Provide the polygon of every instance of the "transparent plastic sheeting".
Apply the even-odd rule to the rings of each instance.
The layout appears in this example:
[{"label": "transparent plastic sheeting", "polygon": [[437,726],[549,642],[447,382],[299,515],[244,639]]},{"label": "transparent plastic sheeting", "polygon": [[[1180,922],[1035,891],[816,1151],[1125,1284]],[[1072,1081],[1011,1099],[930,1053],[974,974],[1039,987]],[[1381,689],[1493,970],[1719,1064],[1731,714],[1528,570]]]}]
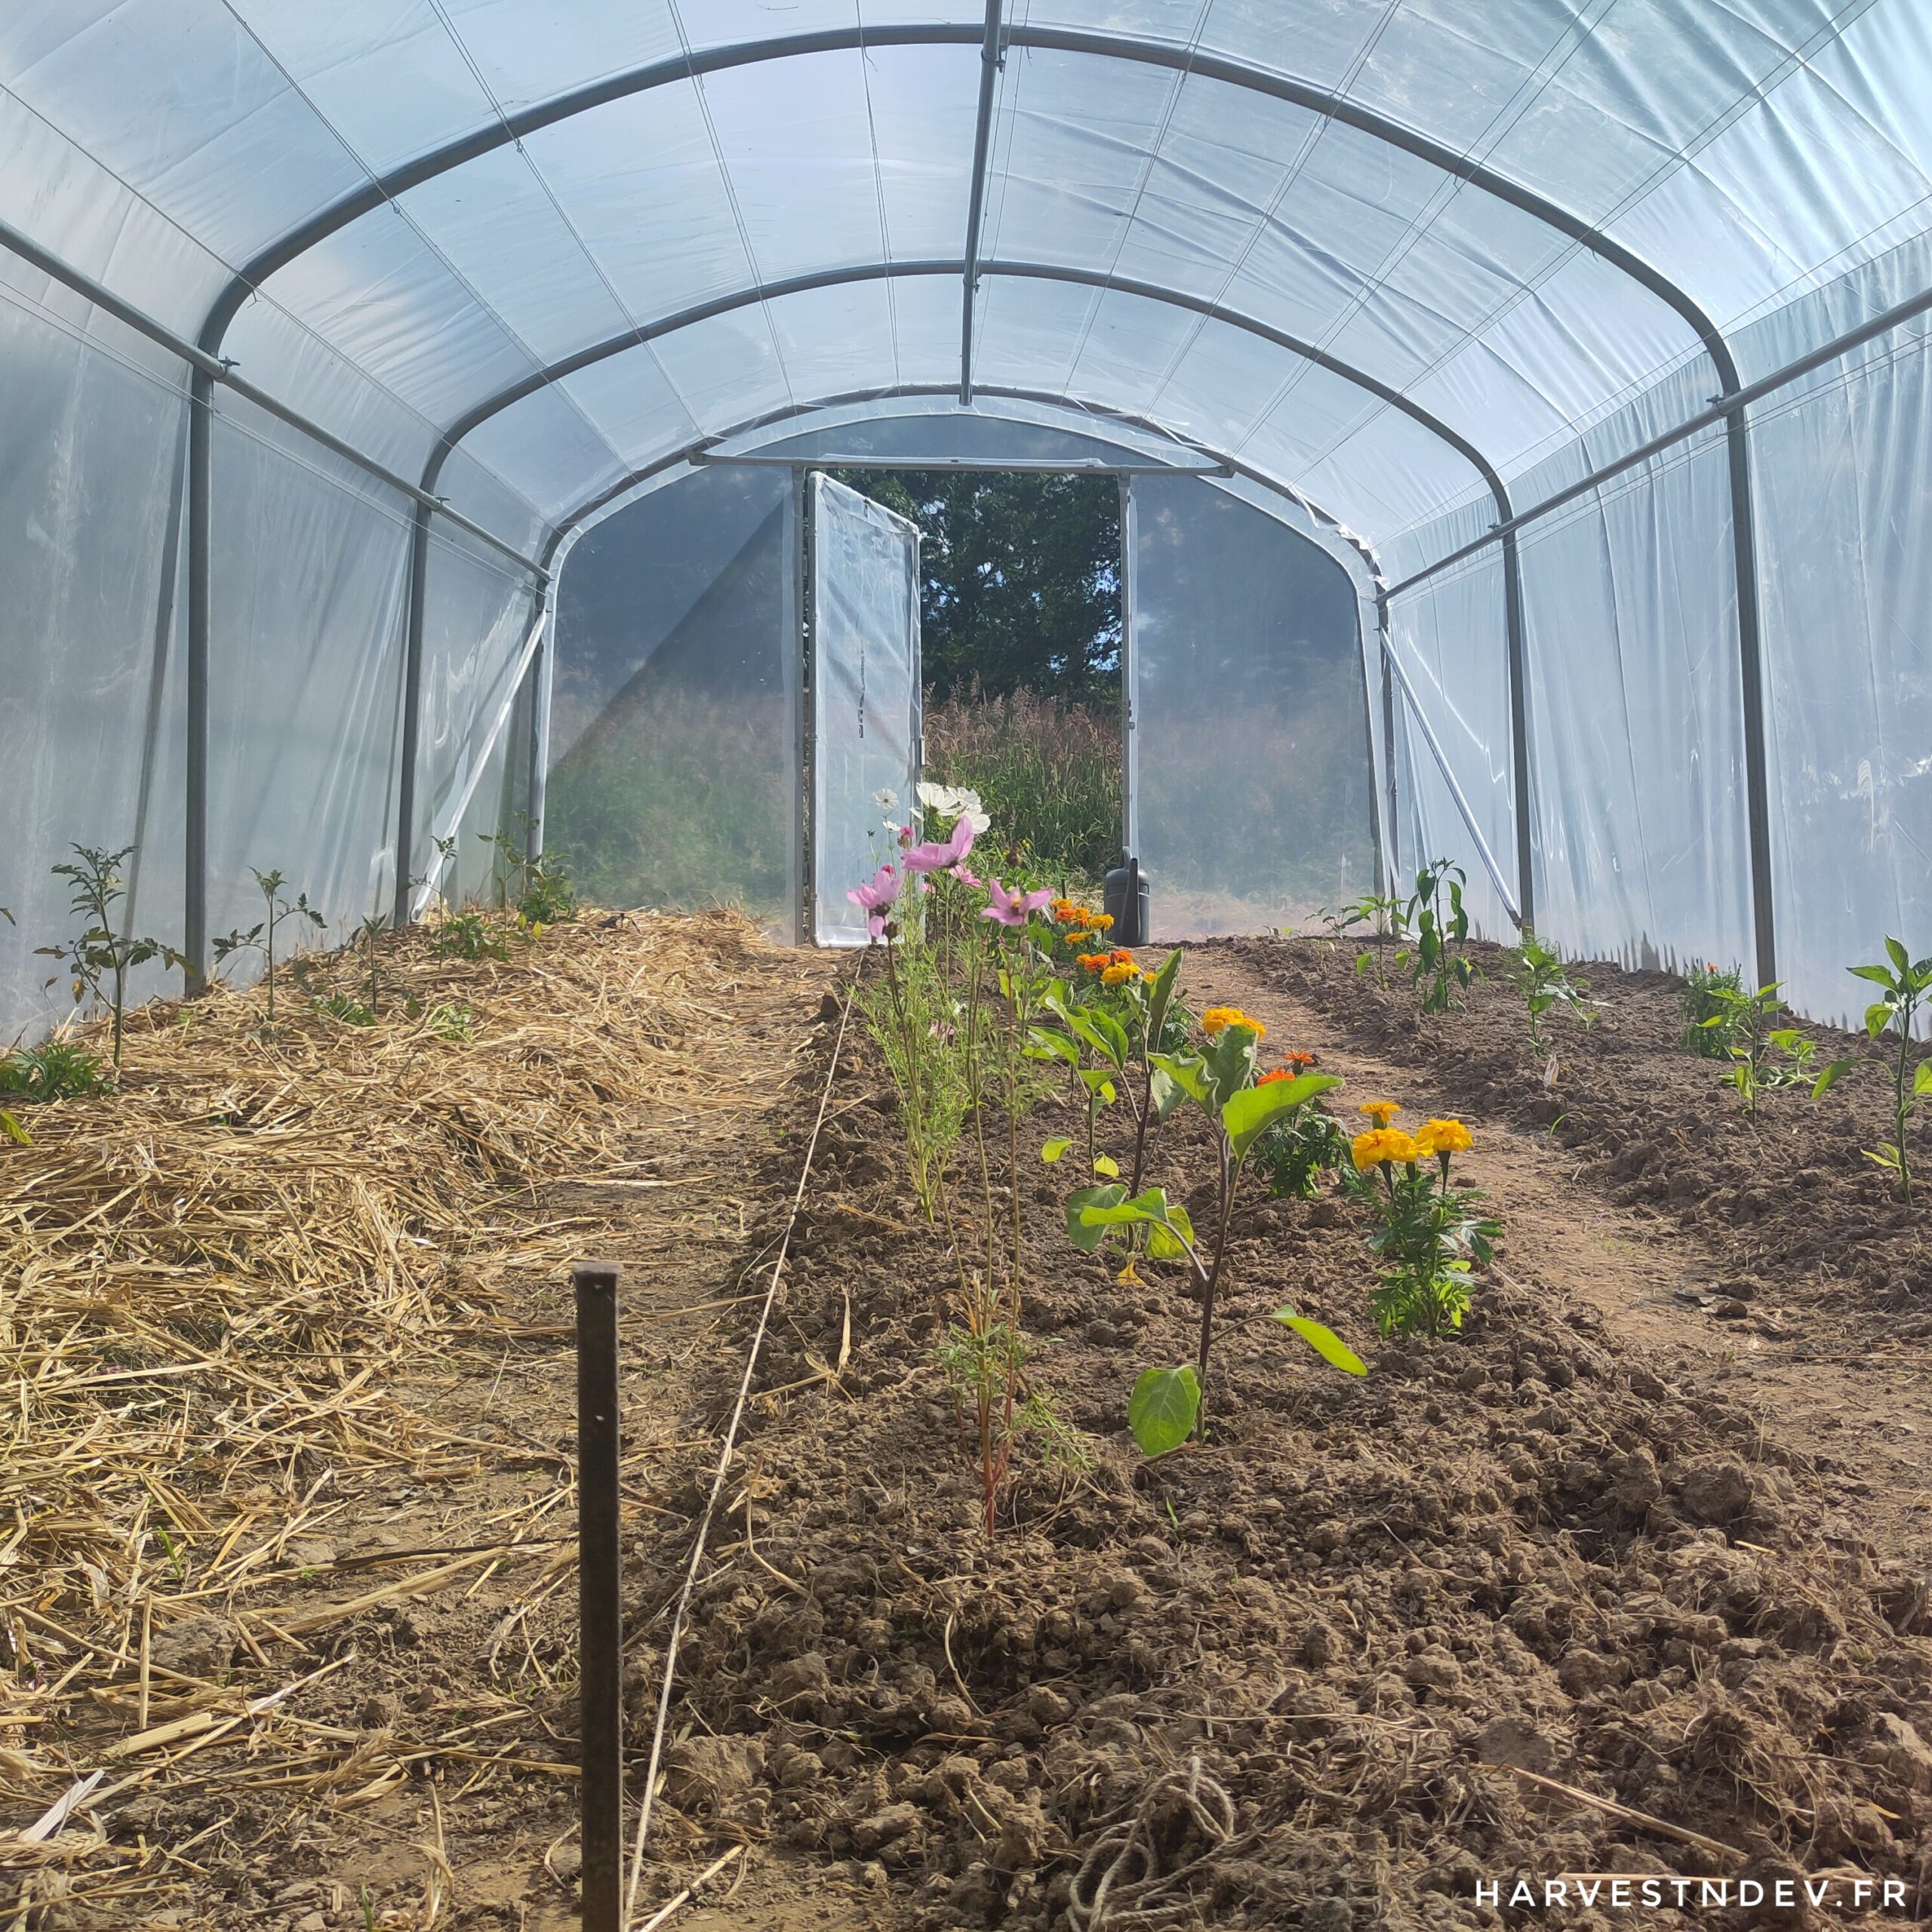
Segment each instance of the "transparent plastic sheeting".
[{"label": "transparent plastic sheeting", "polygon": [[[1465,903],[1475,928],[1485,937],[1504,940],[1514,935],[1514,923],[1481,854],[1484,848],[1506,882],[1514,882],[1516,861],[1514,780],[1509,697],[1503,571],[1500,547],[1494,545],[1390,602],[1389,639],[1407,688],[1397,682],[1395,730],[1408,738],[1407,768],[1413,777],[1414,838],[1401,853],[1406,887],[1420,863],[1444,857],[1460,864],[1466,876]],[[1486,501],[1449,519],[1429,534],[1444,551],[1478,534],[1494,518]],[[1445,762],[1474,823],[1474,835],[1442,771]]]},{"label": "transparent plastic sheeting", "polygon": [[[109,850],[140,845],[134,928],[179,944],[182,912],[179,672],[171,676],[177,601],[169,546],[180,550],[177,485],[185,451],[186,405],[181,396],[29,312],[0,299],[0,760],[8,835],[0,846],[0,1050],[23,1028],[40,1032],[69,1011],[65,982],[42,990],[57,963],[34,953],[78,930],[67,914],[71,888],[51,872],[78,844]],[[142,996],[165,984],[159,971],[141,975]]]},{"label": "transparent plastic sheeting", "polygon": [[1725,435],[1720,426],[1525,530],[1521,540],[1531,779],[1535,921],[1540,934],[1571,956],[1616,958],[1626,966],[1681,971],[1694,960],[1749,964],[1753,949],[1740,667]]},{"label": "transparent plastic sheeting", "polygon": [[798,533],[793,477],[785,469],[716,466],[700,469],[606,517],[573,546],[558,587],[545,813],[545,844],[559,852],[584,897],[597,904],[693,909],[737,903],[779,936],[796,937],[801,792],[798,723]]},{"label": "transparent plastic sheeting", "polygon": [[1234,497],[1193,478],[1134,477],[1128,491],[1128,666],[1137,853],[1150,890],[1152,931],[1163,941],[1304,926],[1322,906],[1334,907],[1374,889],[1377,878],[1369,728],[1355,598],[1346,573],[1312,545]]},{"label": "transparent plastic sheeting", "polygon": [[1849,965],[1882,960],[1887,934],[1903,939],[1915,958],[1932,952],[1932,374],[1924,324],[1820,373],[1753,417],[1768,700],[1774,888],[1780,930],[1779,969],[1799,1011],[1857,1025],[1870,989],[1847,974]]},{"label": "transparent plastic sheeting", "polygon": [[918,529],[912,524],[818,472],[809,478],[811,575],[813,937],[820,946],[857,946],[867,941],[866,915],[846,897],[848,889],[869,878],[894,848],[882,820],[906,821],[918,774],[921,693]]}]

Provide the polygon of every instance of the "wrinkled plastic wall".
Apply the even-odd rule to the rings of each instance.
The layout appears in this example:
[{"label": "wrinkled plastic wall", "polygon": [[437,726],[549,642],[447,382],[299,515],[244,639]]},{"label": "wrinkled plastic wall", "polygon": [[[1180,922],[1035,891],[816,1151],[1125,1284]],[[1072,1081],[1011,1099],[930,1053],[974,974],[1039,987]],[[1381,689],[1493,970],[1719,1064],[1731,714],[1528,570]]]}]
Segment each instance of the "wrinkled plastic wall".
[{"label": "wrinkled plastic wall", "polygon": [[[188,405],[177,363],[105,321],[90,340],[60,291],[0,288],[0,437],[10,456],[0,475],[0,597],[10,616],[0,643],[0,757],[11,803],[0,884],[0,1041],[43,1032],[71,1014],[71,989],[34,950],[72,936],[69,884],[51,873],[78,843],[113,851],[132,845],[122,930],[181,945],[184,918],[186,543],[180,522]],[[211,938],[254,925],[263,906],[252,871],[282,872],[285,898],[305,892],[325,923],[283,928],[282,943],[335,945],[392,899],[409,513],[394,492],[231,395],[220,395],[211,426],[211,533],[209,660],[208,926]],[[439,531],[431,543],[417,864],[427,872],[432,832],[458,831],[459,865],[442,889],[457,897],[487,885],[491,853],[486,842],[524,761],[506,740],[515,729],[519,658],[534,614],[531,580],[481,546]],[[135,976],[131,998],[180,989],[179,976],[155,965]],[[260,971],[253,953],[210,964],[238,982]]]},{"label": "wrinkled plastic wall", "polygon": [[[1677,970],[1693,958],[1750,967],[1753,951],[1737,615],[1726,438],[1721,426],[1706,431],[1524,528],[1519,539],[1524,600],[1536,923],[1540,934],[1567,954]],[[1585,472],[1602,448],[1627,448],[1694,414],[1709,389],[1708,368],[1694,368],[1648,394],[1612,425],[1608,436],[1572,446],[1512,485],[1518,502],[1546,497]]]},{"label": "wrinkled plastic wall", "polygon": [[[1504,577],[1500,548],[1491,545],[1389,603],[1389,645],[1407,682],[1397,684],[1395,730],[1408,740],[1407,765],[1414,780],[1412,838],[1402,843],[1401,889],[1411,889],[1419,865],[1444,857],[1460,865],[1466,875],[1464,902],[1480,935],[1504,941],[1515,931],[1508,906],[1513,899],[1516,849],[1514,771],[1509,696]],[[1488,497],[1435,522],[1415,539],[1392,547],[1392,556],[1405,568],[1448,552],[1481,534],[1494,519]],[[1496,884],[1495,872],[1510,889],[1509,900]],[[1419,712],[1435,740],[1433,748],[1416,714]]]},{"label": "wrinkled plastic wall", "polygon": [[867,941],[866,914],[846,897],[848,889],[866,881],[895,850],[881,821],[908,822],[918,777],[921,709],[918,533],[915,526],[820,472],[811,475],[812,750],[813,934],[819,945],[859,946]]},{"label": "wrinkled plastic wall", "polygon": [[786,469],[717,466],[699,469],[611,514],[573,546],[560,573],[544,832],[589,900],[603,904],[688,908],[737,903],[776,933],[796,934],[801,792],[798,722],[798,520],[792,475]]},{"label": "wrinkled plastic wall", "polygon": [[[51,872],[76,843],[111,850],[142,844],[134,917],[138,928],[179,944],[181,921],[180,791],[155,767],[179,734],[179,679],[171,681],[178,576],[165,568],[171,531],[179,545],[176,485],[185,457],[186,396],[163,358],[131,349],[124,356],[88,341],[78,331],[82,305],[41,285],[46,306],[20,290],[21,277],[0,262],[0,783],[8,837],[0,842],[0,900],[13,920],[0,919],[0,1048],[23,1029],[38,1033],[69,1011],[64,984],[42,991],[56,964],[34,952],[68,936],[69,886]],[[158,971],[142,976],[143,992],[164,983]]]},{"label": "wrinkled plastic wall", "polygon": [[1138,848],[1155,935],[1164,940],[1296,927],[1374,888],[1373,777],[1357,598],[1347,573],[1309,541],[1227,492],[1196,478],[1137,476],[1128,490],[1128,663]]}]

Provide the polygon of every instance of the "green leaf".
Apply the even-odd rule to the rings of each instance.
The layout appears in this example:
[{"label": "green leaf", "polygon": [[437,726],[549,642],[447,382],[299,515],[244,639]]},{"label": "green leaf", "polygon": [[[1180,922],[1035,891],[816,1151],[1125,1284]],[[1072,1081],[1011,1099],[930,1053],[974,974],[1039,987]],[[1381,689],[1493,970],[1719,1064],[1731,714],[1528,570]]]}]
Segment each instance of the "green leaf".
[{"label": "green leaf", "polygon": [[1894,965],[1901,976],[1909,976],[1912,967],[1910,956],[1905,946],[1896,938],[1887,936],[1884,940],[1885,949]]},{"label": "green leaf", "polygon": [[1912,1091],[1915,1097],[1932,1094],[1932,1059],[1920,1062],[1915,1069],[1912,1086]]},{"label": "green leaf", "polygon": [[1335,1075],[1306,1072],[1289,1081],[1273,1081],[1265,1085],[1247,1088],[1232,1095],[1223,1106],[1222,1124],[1236,1158],[1244,1155],[1263,1131],[1278,1117],[1305,1103],[1317,1094],[1342,1084]]},{"label": "green leaf", "polygon": [[1030,1056],[1039,1058],[1054,1057],[1078,1067],[1081,1059],[1078,1045],[1066,1034],[1045,1029],[1035,1028],[1029,1030],[1032,1044],[1027,1050]]},{"label": "green leaf", "polygon": [[1164,1455],[1181,1446],[1192,1432],[1200,1407],[1200,1387],[1193,1366],[1185,1364],[1176,1367],[1147,1370],[1137,1378],[1130,1398],[1128,1411],[1128,1424],[1144,1456],[1152,1458]]},{"label": "green leaf", "polygon": [[1088,1221],[1087,1215],[1098,1210],[1116,1207],[1127,1195],[1124,1184],[1116,1183],[1083,1187],[1070,1194],[1066,1204],[1066,1223],[1069,1239],[1081,1252],[1095,1252],[1106,1238],[1109,1224],[1103,1221]]},{"label": "green leaf", "polygon": [[1153,1056],[1153,1065],[1158,1071],[1165,1075],[1187,1097],[1206,1106],[1209,1103],[1209,1088],[1205,1063],[1194,1056],[1179,1056],[1161,1054]]},{"label": "green leaf", "polygon": [[1866,1158],[1884,1168],[1897,1171],[1900,1164],[1897,1149],[1890,1143],[1881,1143],[1879,1150],[1863,1150]]},{"label": "green leaf", "polygon": [[1174,1260],[1186,1258],[1188,1253],[1187,1247],[1168,1226],[1154,1223],[1149,1226],[1148,1238],[1148,1254],[1152,1260]]},{"label": "green leaf", "polygon": [[1891,1021],[1894,1011],[1889,1002],[1875,1002],[1867,1008],[1864,1017],[1865,1026],[1869,1037],[1875,1038],[1882,1034]]},{"label": "green leaf", "polygon": [[1298,1334],[1327,1361],[1343,1371],[1357,1376],[1366,1376],[1367,1366],[1327,1327],[1286,1307],[1275,1312],[1272,1318]]},{"label": "green leaf", "polygon": [[1120,1171],[1118,1163],[1110,1156],[1102,1155],[1096,1157],[1092,1164],[1094,1171],[1111,1180],[1118,1179]]},{"label": "green leaf", "polygon": [[1886,967],[1880,964],[1857,965],[1847,970],[1852,974],[1890,989],[1894,983],[1892,974]]},{"label": "green leaf", "polygon": [[1088,1016],[1093,1027],[1105,1041],[1107,1056],[1117,1067],[1124,1068],[1131,1054],[1131,1042],[1124,1027],[1112,1014],[1097,1008]]},{"label": "green leaf", "polygon": [[0,1134],[14,1143],[22,1146],[31,1146],[34,1144],[31,1136],[11,1112],[0,1109]]},{"label": "green leaf", "polygon": [[1186,1091],[1164,1069],[1155,1066],[1149,1073],[1149,1093],[1157,1119],[1164,1121],[1187,1097]]},{"label": "green leaf", "polygon": [[1153,978],[1149,1004],[1146,1038],[1150,1043],[1158,1041],[1161,1037],[1178,978],[1182,956],[1180,949],[1175,948]]},{"label": "green leaf", "polygon": [[[1125,1056],[1124,1035],[1110,1016],[1086,1014],[1070,1008],[1061,1008],[1061,1017],[1068,1028],[1095,1052],[1118,1066],[1124,1064]],[[1095,1024],[1097,1019],[1108,1019],[1121,1049],[1117,1052],[1115,1047]]]},{"label": "green leaf", "polygon": [[1792,1051],[1801,1037],[1798,1029],[1786,1028],[1770,1030],[1767,1035],[1768,1041],[1780,1051],[1788,1054]]},{"label": "green leaf", "polygon": [[1812,1084],[1810,1094],[1814,1099],[1821,1096],[1854,1067],[1855,1063],[1848,1058],[1831,1062],[1823,1069]]},{"label": "green leaf", "polygon": [[1100,1098],[1104,1104],[1112,1104],[1116,1097],[1116,1090],[1112,1076],[1106,1069],[1081,1069],[1081,1078],[1090,1091]]},{"label": "green leaf", "polygon": [[1040,1151],[1040,1158],[1044,1163],[1051,1164],[1061,1159],[1074,1143],[1070,1137],[1056,1137],[1044,1142]]}]

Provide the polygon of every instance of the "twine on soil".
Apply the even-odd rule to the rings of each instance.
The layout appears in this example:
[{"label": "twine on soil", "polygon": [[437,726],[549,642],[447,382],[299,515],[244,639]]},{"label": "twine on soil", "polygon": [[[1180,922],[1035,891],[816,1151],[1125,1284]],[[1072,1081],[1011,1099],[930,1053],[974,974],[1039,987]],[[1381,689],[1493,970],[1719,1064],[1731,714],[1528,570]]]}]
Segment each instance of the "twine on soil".
[{"label": "twine on soil", "polygon": [[[1194,1755],[1185,1770],[1169,1770],[1147,1786],[1130,1816],[1109,1826],[1088,1850],[1072,1881],[1066,1910],[1075,1932],[1101,1932],[1102,1927],[1153,1927],[1172,1921],[1171,1896],[1177,1884],[1233,1836],[1236,1820],[1234,1804],[1226,1789]],[[1163,1873],[1155,1835],[1158,1825],[1179,1817],[1206,1839],[1208,1847]]]},{"label": "twine on soil", "polygon": [[724,1488],[770,1317],[785,1268],[838,1068],[852,1003],[863,965],[863,954],[841,1007],[838,1026],[792,1199],[743,1371],[734,1406],[724,1437],[712,1481],[687,1564],[666,1648],[660,1694],[641,1800],[622,1918],[623,1932],[629,1932],[632,1924],[674,1683],[677,1657],[697,1578]]}]

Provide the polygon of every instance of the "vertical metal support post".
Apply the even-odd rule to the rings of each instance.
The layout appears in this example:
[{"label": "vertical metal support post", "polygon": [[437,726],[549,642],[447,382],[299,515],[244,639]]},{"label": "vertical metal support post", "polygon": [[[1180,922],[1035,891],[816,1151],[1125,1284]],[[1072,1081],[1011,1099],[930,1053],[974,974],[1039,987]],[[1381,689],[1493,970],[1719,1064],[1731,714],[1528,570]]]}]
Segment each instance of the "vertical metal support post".
[{"label": "vertical metal support post", "polygon": [[1137,848],[1137,766],[1134,700],[1134,659],[1132,637],[1132,590],[1134,568],[1132,556],[1132,497],[1131,481],[1123,476],[1118,480],[1119,541],[1121,725],[1122,789],[1121,849],[1123,863]]},{"label": "vertical metal support post", "polygon": [[791,472],[789,565],[785,589],[790,598],[783,620],[790,642],[791,693],[795,712],[798,789],[791,829],[789,860],[795,884],[794,943],[803,946],[816,943],[814,877],[817,850],[815,710],[817,702],[817,670],[811,632],[811,555],[813,530],[806,468],[800,465]]},{"label": "vertical metal support post", "polygon": [[1385,764],[1386,811],[1390,878],[1384,890],[1392,891],[1401,875],[1398,834],[1398,819],[1395,724],[1394,682],[1391,667],[1389,603],[1386,595],[1378,595],[1377,603]]},{"label": "vertical metal support post", "polygon": [[211,377],[198,368],[191,373],[188,493],[188,601],[186,663],[186,730],[183,946],[185,989],[191,998],[205,990],[208,963],[208,894],[209,723],[210,586],[211,568],[211,422],[214,384]]},{"label": "vertical metal support post", "polygon": [[1778,978],[1769,818],[1765,696],[1761,660],[1761,623],[1748,426],[1741,408],[1727,416],[1726,426],[1739,633],[1746,804],[1756,971],[1755,986],[1770,985]]},{"label": "vertical metal support post", "polygon": [[429,540],[429,511],[419,503],[413,515],[405,619],[402,704],[392,926],[399,929],[411,923],[411,886],[416,811],[416,782],[420,731],[423,647]]},{"label": "vertical metal support post", "polygon": [[1515,532],[1506,530],[1501,541],[1504,579],[1519,915],[1518,925],[1526,933],[1534,930],[1534,906],[1532,822],[1532,786],[1528,749],[1527,706],[1521,571]]},{"label": "vertical metal support post", "polygon": [[1376,780],[1376,737],[1374,694],[1371,684],[1367,641],[1362,632],[1357,601],[1358,655],[1361,669],[1364,704],[1364,721],[1369,783],[1368,816],[1371,844],[1373,888],[1378,897],[1386,891],[1385,850],[1380,804]]},{"label": "vertical metal support post", "polygon": [[577,1348],[581,1784],[582,1924],[585,1932],[620,1932],[622,1902],[621,1620],[619,1500],[618,1290],[621,1270],[613,1263],[582,1263],[573,1269]]},{"label": "vertical metal support post", "polygon": [[542,854],[552,675],[555,648],[554,606],[541,618],[541,638],[530,667],[530,736],[525,796],[525,825],[522,844],[532,860]]}]

